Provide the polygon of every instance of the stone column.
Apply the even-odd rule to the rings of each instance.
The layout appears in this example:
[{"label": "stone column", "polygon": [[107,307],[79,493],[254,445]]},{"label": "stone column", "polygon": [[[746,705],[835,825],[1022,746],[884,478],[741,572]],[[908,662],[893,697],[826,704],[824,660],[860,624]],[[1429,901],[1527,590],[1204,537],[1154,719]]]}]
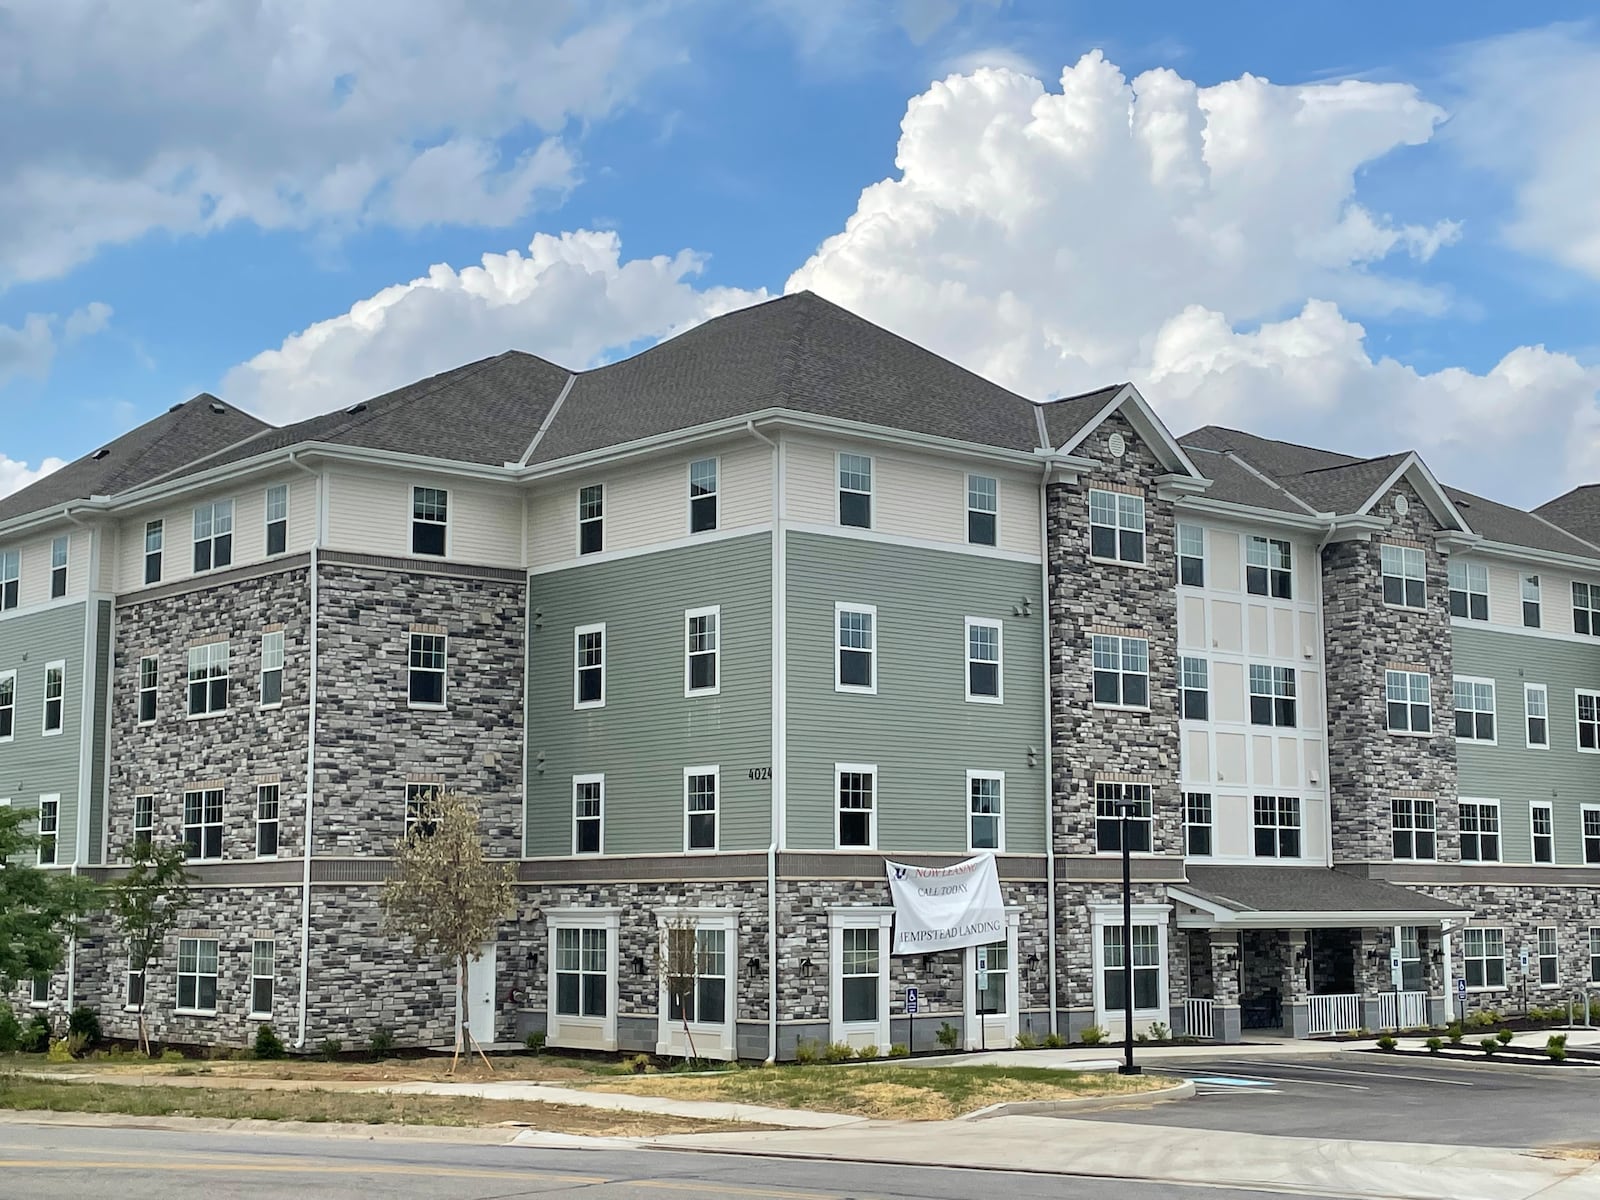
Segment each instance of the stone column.
[{"label": "stone column", "polygon": [[1282,973],[1280,987],[1282,998],[1283,1029],[1290,1037],[1301,1038],[1309,1037],[1310,1017],[1307,967],[1309,955],[1305,930],[1287,930],[1283,935],[1285,943],[1282,953]]},{"label": "stone column", "polygon": [[1211,972],[1214,1006],[1213,1022],[1215,1039],[1220,1042],[1237,1042],[1241,1040],[1240,992],[1241,988],[1241,954],[1238,934],[1230,932],[1211,932],[1210,937]]}]

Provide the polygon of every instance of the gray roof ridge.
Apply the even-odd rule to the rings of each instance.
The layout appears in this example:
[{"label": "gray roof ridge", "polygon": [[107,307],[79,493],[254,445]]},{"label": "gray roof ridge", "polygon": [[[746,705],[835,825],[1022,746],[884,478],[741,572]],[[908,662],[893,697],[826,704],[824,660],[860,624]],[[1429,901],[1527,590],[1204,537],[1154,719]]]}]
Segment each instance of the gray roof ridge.
[{"label": "gray roof ridge", "polygon": [[[1404,450],[1361,458],[1356,458],[1349,462],[1312,468],[1296,473],[1296,477],[1349,469],[1389,460],[1415,456],[1420,464],[1423,460],[1412,450]],[[1304,447],[1310,449],[1318,449],[1315,447]]]},{"label": "gray roof ridge", "polygon": [[1209,424],[1192,430],[1182,438],[1175,439],[1181,447],[1186,439],[1206,430],[1213,430],[1225,433],[1236,434],[1254,441],[1271,443],[1333,456],[1349,460],[1341,465],[1347,466],[1367,460],[1338,451],[1286,439],[1269,437],[1226,425],[1216,424]]},{"label": "gray roof ridge", "polygon": [[567,371],[567,378],[562,389],[536,431],[529,445],[516,465],[520,468],[527,466],[537,448],[556,418],[578,378],[578,373]]},{"label": "gray roof ridge", "polygon": [[1035,424],[1038,435],[1040,448],[1046,451],[1055,451],[1049,436],[1044,415],[1044,408],[1042,404],[1035,404],[1034,409]]},{"label": "gray roof ridge", "polygon": [[1230,450],[1217,451],[1259,479],[1268,486],[1280,492],[1311,515],[1320,517],[1327,515],[1318,510],[1278,481],[1256,467],[1236,451]]}]

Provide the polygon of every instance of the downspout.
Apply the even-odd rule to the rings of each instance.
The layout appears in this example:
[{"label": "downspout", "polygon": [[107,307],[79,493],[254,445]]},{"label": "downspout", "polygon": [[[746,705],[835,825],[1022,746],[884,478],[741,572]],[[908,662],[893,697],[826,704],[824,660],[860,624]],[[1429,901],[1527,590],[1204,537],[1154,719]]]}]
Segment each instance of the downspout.
[{"label": "downspout", "polygon": [[1044,807],[1047,880],[1047,909],[1049,1012],[1049,1033],[1061,1035],[1058,1024],[1057,892],[1053,802],[1052,717],[1053,696],[1050,652],[1051,610],[1047,489],[1052,467],[1047,461],[1042,473],[1039,494],[1041,561],[1041,603],[1044,700],[1044,738],[1042,750],[1045,774]]},{"label": "downspout", "polygon": [[309,590],[310,594],[307,752],[303,844],[303,867],[301,909],[299,1002],[298,1025],[295,1048],[303,1048],[306,1042],[308,1018],[309,964],[313,830],[317,736],[319,600],[319,556],[325,532],[326,518],[326,476],[300,463],[297,452],[290,452],[289,463],[316,479],[316,532],[309,554]]},{"label": "downspout", "polygon": [[1326,861],[1330,869],[1334,867],[1333,808],[1334,804],[1333,781],[1331,777],[1331,731],[1328,669],[1326,649],[1325,589],[1323,585],[1323,552],[1334,537],[1335,525],[1330,523],[1328,531],[1317,547],[1316,562],[1318,573],[1317,597],[1318,601],[1318,666],[1323,690],[1322,705],[1325,726],[1322,741],[1322,772],[1328,800],[1325,818],[1325,845]]},{"label": "downspout", "polygon": [[746,431],[772,449],[772,533],[771,614],[772,664],[771,734],[773,766],[771,785],[771,837],[767,854],[769,1027],[767,1065],[777,1060],[779,1017],[779,963],[776,890],[777,858],[785,817],[786,746],[786,637],[785,548],[783,534],[783,457],[779,443],[756,428],[753,420],[746,422]]}]

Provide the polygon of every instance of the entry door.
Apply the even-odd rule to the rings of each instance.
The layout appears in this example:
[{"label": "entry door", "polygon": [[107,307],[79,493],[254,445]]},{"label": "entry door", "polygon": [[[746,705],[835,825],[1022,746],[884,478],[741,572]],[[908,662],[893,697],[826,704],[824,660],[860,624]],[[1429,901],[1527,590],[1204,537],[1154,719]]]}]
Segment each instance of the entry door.
[{"label": "entry door", "polygon": [[1002,1050],[1011,1048],[1019,1032],[1014,930],[1008,930],[1007,941],[965,951],[968,987],[964,988],[967,1050]]},{"label": "entry door", "polygon": [[487,1045],[494,1041],[496,1009],[495,1001],[497,944],[490,942],[482,947],[478,956],[469,961],[467,985],[468,1024],[473,1036],[480,1044]]}]

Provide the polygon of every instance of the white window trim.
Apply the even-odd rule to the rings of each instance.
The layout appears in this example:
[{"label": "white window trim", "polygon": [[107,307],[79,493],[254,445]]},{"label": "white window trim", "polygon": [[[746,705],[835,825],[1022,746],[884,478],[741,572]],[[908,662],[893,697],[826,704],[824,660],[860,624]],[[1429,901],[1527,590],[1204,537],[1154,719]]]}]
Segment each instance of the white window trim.
[{"label": "white window trim", "polygon": [[[882,1050],[891,1044],[891,986],[890,969],[893,908],[861,907],[829,909],[829,964],[830,998],[829,1008],[830,1040],[858,1045],[875,1044]],[[839,932],[846,929],[878,929],[879,984],[878,988],[879,1014],[875,1022],[846,1022],[842,1019],[843,1005],[843,942]]]},{"label": "white window trim", "polygon": [[[1470,868],[1481,866],[1499,866],[1505,864],[1505,826],[1499,798],[1482,798],[1470,796],[1457,796],[1457,848],[1459,865]],[[1460,808],[1462,804],[1493,807],[1496,815],[1497,858],[1493,860],[1479,859],[1471,860],[1460,857],[1460,844],[1465,832],[1461,827]]]},{"label": "white window trim", "polygon": [[[1001,620],[982,618],[966,617],[964,622],[963,639],[963,649],[964,699],[970,703],[1002,705],[1004,701],[1004,624]],[[974,627],[993,628],[996,633],[996,692],[995,696],[974,695],[971,690],[971,632]],[[876,655],[876,621],[874,621],[874,655]]]},{"label": "white window trim", "polygon": [[[835,602],[834,608],[833,629],[834,688],[836,692],[867,695],[876,695],[879,677],[879,636],[880,630],[876,606],[847,602]],[[840,634],[840,616],[846,612],[870,615],[872,628],[872,644],[870,652],[871,682],[867,686],[846,684],[842,681],[841,656],[844,649]]]},{"label": "white window trim", "polygon": [[[878,848],[878,817],[881,804],[881,781],[876,764],[836,762],[834,766],[833,810],[834,814],[833,829],[835,849],[859,852],[872,852]],[[866,845],[841,846],[839,838],[841,814],[846,811],[856,812],[860,810],[844,810],[841,805],[840,791],[844,773],[869,774],[872,779],[872,804],[869,810],[869,839]]]},{"label": "white window trim", "polygon": [[[710,455],[690,460],[685,466],[685,536],[697,538],[722,530],[723,507],[721,503],[723,475],[720,455]],[[716,520],[710,529],[696,531],[693,526],[694,501],[698,498],[693,494],[693,468],[695,463],[711,461],[714,465],[716,487],[708,494],[715,502]]]},{"label": "white window trim", "polygon": [[[281,708],[283,704],[282,696],[286,679],[286,638],[283,630],[263,631],[261,645],[261,668],[258,683],[258,704],[261,709],[266,710]],[[266,665],[267,647],[270,639],[276,639],[278,647],[279,666],[275,669],[279,676],[279,697],[277,701],[269,702],[264,699],[266,678],[270,670]]]},{"label": "white window trim", "polygon": [[[255,984],[258,979],[266,978],[272,983],[273,1003],[276,1004],[276,970],[277,960],[275,938],[252,937],[250,943],[250,973],[248,979],[249,994],[248,1003],[251,1011],[246,1015],[249,1020],[271,1020],[272,1014],[271,1010],[261,1011],[255,1008]],[[255,968],[255,950],[257,942],[266,942],[272,945],[273,963],[273,973],[267,976],[257,975]],[[219,980],[220,978],[220,960],[219,962]]]},{"label": "white window trim", "polygon": [[[613,1051],[617,1050],[617,1010],[621,1000],[618,976],[620,929],[620,909],[616,908],[546,909],[546,964],[547,1028],[548,1044]],[[586,929],[602,929],[606,930],[607,1015],[603,1018],[562,1015],[556,1011],[557,961],[555,932],[560,929]],[[565,1030],[569,1028],[590,1035],[574,1041],[566,1040]]]},{"label": "white window trim", "polygon": [[42,847],[36,847],[35,865],[48,869],[69,865],[62,862],[62,844],[60,819],[61,815],[61,795],[57,792],[40,794],[35,812],[35,825],[37,830],[40,823],[39,816],[48,801],[54,805],[54,813],[55,827],[51,834],[54,839],[53,856],[52,861],[47,863],[42,860]]},{"label": "white window trim", "polygon": [[[574,545],[575,559],[592,559],[606,552],[606,524],[608,499],[604,482],[579,485],[574,494]],[[600,516],[592,518],[584,518],[583,493],[591,487],[598,487],[600,491]],[[583,549],[583,528],[590,521],[598,522],[600,531],[599,545],[597,549],[586,553]]]},{"label": "white window trim", "polygon": [[[210,543],[210,565],[202,570],[190,570],[193,576],[207,575],[218,571],[230,569],[235,565],[235,558],[233,540],[236,534],[237,507],[232,498],[228,497],[195,505],[191,515],[192,544],[189,566],[194,567],[194,548],[203,543]],[[210,532],[203,539],[192,529],[202,508],[209,509],[209,524]],[[216,541],[223,536],[230,538],[229,563],[221,565],[217,563]],[[217,533],[217,510],[220,505],[225,505],[229,508],[227,532]]]},{"label": "white window trim", "polygon": [[[184,709],[187,721],[214,719],[225,715],[231,711],[234,698],[231,676],[232,664],[231,640],[220,640],[188,648],[185,654],[184,695]],[[198,713],[189,711],[190,705],[189,690],[193,682],[190,655],[196,649],[204,649],[207,654],[205,684],[207,709]],[[210,687],[215,677],[210,674],[212,652],[216,646],[222,646],[225,659],[225,668],[221,678],[226,680],[227,702],[221,709],[210,709]]]},{"label": "white window trim", "polygon": [[[160,705],[160,674],[159,655],[141,655],[135,670],[136,722],[137,727],[148,727],[156,724],[159,719]],[[149,721],[137,719],[137,715],[142,709],[143,696],[147,690],[155,695],[154,715]],[[146,661],[156,662],[156,685],[148,690],[143,683],[143,666]],[[187,707],[187,679],[185,679],[185,707]]]},{"label": "white window trim", "polygon": [[[1134,1025],[1170,1022],[1169,933],[1172,905],[1134,903],[1131,907],[1132,925],[1157,926],[1159,940],[1160,1004],[1156,1009],[1134,1009]],[[1102,929],[1108,926],[1123,927],[1122,905],[1096,904],[1091,906],[1093,933],[1091,967],[1096,1025],[1111,1032],[1114,1021],[1120,1025],[1124,1015],[1122,1011],[1111,1012],[1106,1006],[1103,983],[1105,974],[1104,949]],[[1131,955],[1131,946],[1124,950]]]},{"label": "white window trim", "polygon": [[[603,772],[573,775],[569,807],[571,856],[586,859],[600,857],[605,853],[606,776]],[[600,804],[599,823],[599,847],[595,852],[579,851],[578,846],[578,818],[577,809],[579,785],[598,784]]]},{"label": "white window trim", "polygon": [[[1384,732],[1390,736],[1425,738],[1433,738],[1437,724],[1433,707],[1432,682],[1432,673],[1398,669],[1385,667],[1382,688],[1385,722]],[[1391,728],[1388,723],[1388,709],[1387,676],[1391,673],[1407,676],[1408,698],[1406,702],[1408,722],[1412,705],[1409,699],[1409,678],[1420,677],[1427,680],[1428,710],[1429,730],[1423,731]]]},{"label": "white window trim", "polygon": [[[1190,521],[1175,522],[1174,538],[1175,586],[1188,588],[1197,586],[1184,583],[1182,577],[1182,563],[1185,558],[1198,558],[1201,564],[1202,583],[1197,587],[1201,589],[1206,588],[1209,569],[1209,558],[1207,552],[1207,527]],[[1198,556],[1183,552],[1182,532],[1185,528],[1199,531],[1201,538],[1201,552]]]},{"label": "white window trim", "polygon": [[[1486,624],[1493,619],[1492,595],[1492,574],[1489,570],[1487,564],[1457,560],[1447,565],[1446,597],[1448,606],[1451,592],[1460,591],[1467,597],[1468,614],[1461,616],[1451,614],[1450,619],[1454,621],[1472,621]],[[1464,588],[1456,588],[1449,576],[1449,567],[1460,566],[1467,577]],[[1485,618],[1478,618],[1471,616],[1471,599],[1480,595],[1485,599]],[[1483,592],[1475,591],[1472,586],[1472,574],[1473,570],[1481,570],[1483,574]],[[1520,626],[1520,583],[1519,586],[1518,628]]]},{"label": "white window trim", "polygon": [[[975,512],[984,515],[993,515],[995,523],[995,537],[993,543],[973,543],[970,538],[970,520],[966,521],[966,526],[963,530],[965,544],[987,546],[999,550],[1001,539],[1001,482],[998,476],[985,475],[981,472],[969,471],[964,473],[963,480],[965,493],[964,516],[968,517]],[[973,509],[971,501],[971,482],[973,478],[991,479],[995,485],[995,507],[993,513],[980,509]]]},{"label": "white window trim", "polygon": [[[1511,989],[1513,976],[1507,956],[1508,945],[1503,926],[1470,926],[1469,929],[1498,932],[1501,936],[1501,955],[1503,982],[1498,985],[1485,984],[1480,986],[1468,985],[1467,992],[1474,994],[1507,991]],[[1462,970],[1462,979],[1466,977],[1465,967],[1467,958],[1465,930],[1463,930],[1461,940]],[[1492,957],[1486,956],[1471,956],[1485,962],[1493,961]]]},{"label": "white window trim", "polygon": [[[966,789],[965,793],[966,815],[967,850],[973,853],[1005,853],[1006,833],[1005,827],[1006,803],[1004,771],[968,769],[966,773]],[[999,783],[999,808],[996,814],[996,847],[978,849],[973,844],[972,832],[974,813],[972,807],[972,783],[977,779],[992,780]],[[873,805],[876,809],[876,788]]]},{"label": "white window trim", "polygon": [[[446,711],[449,707],[449,683],[450,639],[448,633],[435,633],[413,629],[407,631],[406,653],[407,687],[407,708],[412,710],[429,711]],[[417,669],[411,665],[412,644],[415,637],[437,637],[443,642],[444,665],[439,673],[441,677],[441,700],[437,703],[413,701],[410,694],[411,674]],[[434,673],[429,669],[423,668],[424,673]]]},{"label": "white window trim", "polygon": [[1574,707],[1575,723],[1578,722],[1579,704],[1579,697],[1590,696],[1594,701],[1596,711],[1597,743],[1596,748],[1587,748],[1581,745],[1581,726],[1575,726],[1575,747],[1579,753],[1588,754],[1600,754],[1600,691],[1579,688],[1574,690]]},{"label": "white window trim", "polygon": [[[722,908],[663,908],[656,910],[659,944],[665,947],[668,925],[674,922],[693,921],[696,930],[721,931],[725,936],[726,980],[725,1020],[717,1024],[697,1020],[688,1022],[688,1028],[694,1036],[695,1049],[701,1057],[733,1062],[737,1057],[738,942],[739,913],[735,910]],[[670,999],[664,972],[658,972],[658,1025],[656,1054],[663,1057],[680,1057],[687,1048],[681,1041],[684,1023],[670,1020]]]},{"label": "white window trim", "polygon": [[[1151,569],[1149,535],[1149,506],[1144,495],[1090,487],[1086,493],[1086,556],[1090,562],[1134,569]],[[1141,501],[1141,524],[1138,531],[1141,537],[1142,557],[1138,560],[1129,560],[1120,557],[1120,535],[1124,531],[1120,523],[1121,508],[1120,497],[1136,498]],[[1093,519],[1093,496],[1097,493],[1111,496],[1117,523],[1112,526],[1096,525]],[[1097,528],[1111,528],[1115,537],[1118,556],[1108,557],[1095,555],[1093,551],[1093,530]]]},{"label": "white window trim", "polygon": [[[606,700],[609,648],[606,623],[599,623],[575,626],[573,636],[573,706],[575,710],[597,709],[605,707]],[[580,639],[584,634],[600,633],[601,639],[600,684],[600,699],[591,701],[581,701],[580,666]]]},{"label": "white window trim", "polygon": [[264,789],[270,787],[275,788],[278,793],[276,815],[269,822],[275,826],[274,845],[281,851],[283,800],[283,791],[281,783],[262,783],[258,782],[256,786],[256,798],[254,818],[256,830],[254,843],[256,851],[255,857],[257,861],[267,861],[276,860],[280,856],[277,850],[270,854],[261,854],[260,829],[266,823],[261,816],[261,794]]},{"label": "white window trim", "polygon": [[[66,660],[55,660],[44,664],[45,684],[41,704],[41,736],[48,737],[60,736],[64,732],[66,708]],[[50,708],[49,687],[50,672],[59,669],[61,677],[61,695],[59,700],[61,717],[58,726],[54,729],[49,728],[49,712]]]},{"label": "white window trim", "polygon": [[[64,534],[51,539],[51,563],[49,581],[49,596],[52,601],[68,597],[70,591],[71,535]],[[58,595],[55,586],[56,577],[59,572],[62,580],[62,590]],[[55,560],[57,546],[63,548],[62,560],[58,566]]]},{"label": "white window trim", "polygon": [[[719,765],[706,765],[683,768],[683,845],[685,854],[698,855],[719,853],[722,828],[723,800]],[[711,847],[690,848],[689,782],[691,777],[707,775],[713,777],[715,805],[713,810],[715,836]]]},{"label": "white window trim", "polygon": [[[1487,685],[1490,693],[1491,708],[1487,710],[1493,721],[1494,734],[1493,738],[1462,737],[1458,732],[1452,731],[1457,741],[1464,741],[1483,746],[1497,746],[1500,729],[1500,723],[1498,711],[1498,698],[1496,682],[1493,678],[1462,675],[1452,675],[1452,698],[1454,702],[1454,683],[1464,683],[1476,686]],[[1472,709],[1467,711],[1479,712],[1484,710]],[[1458,705],[1455,711],[1461,711]]]},{"label": "white window trim", "polygon": [[1090,684],[1091,708],[1113,711],[1152,712],[1150,704],[1134,705],[1121,702],[1114,703],[1097,701],[1094,697],[1093,637],[1107,637],[1117,641],[1119,694],[1125,695],[1126,689],[1121,681],[1135,672],[1126,671],[1122,665],[1123,658],[1122,643],[1128,641],[1143,641],[1146,649],[1145,655],[1146,669],[1143,675],[1146,681],[1147,702],[1150,695],[1151,677],[1150,640],[1148,636],[1142,637],[1114,634],[1090,634],[1091,663]]},{"label": "white window trim", "polygon": [[[199,853],[192,857],[186,857],[185,861],[189,863],[206,863],[221,862],[226,859],[228,818],[226,789],[203,787],[185,787],[180,794],[179,828],[181,844],[187,845],[187,828],[193,827],[199,830]],[[207,822],[205,810],[205,797],[209,792],[222,792],[222,810],[219,822]],[[212,827],[220,828],[219,854],[215,856],[205,855],[206,830]],[[198,795],[200,799],[200,820],[192,825],[187,820],[187,798],[191,795]]]},{"label": "white window trim", "polygon": [[[722,629],[720,604],[684,610],[684,694],[685,698],[715,696],[720,695],[722,678]],[[714,652],[716,682],[712,687],[692,688],[692,656],[690,646],[690,631],[693,618],[711,616],[715,618],[716,648]]]},{"label": "white window trim", "polygon": [[[1530,956],[1530,978],[1533,988],[1543,990],[1555,990],[1562,987],[1561,978],[1560,935],[1558,925],[1535,926],[1535,935]],[[1556,952],[1554,956],[1556,967],[1556,981],[1552,983],[1542,983],[1542,961],[1545,956],[1540,953],[1539,933],[1543,929],[1551,929],[1555,934]]]},{"label": "white window trim", "polygon": [[[174,1012],[179,1015],[202,1016],[216,1016],[219,1010],[215,1007],[207,1009],[178,1007],[177,998],[181,991],[180,980],[183,973],[177,964],[181,964],[181,941],[211,942],[216,946],[217,952],[216,972],[210,976],[215,981],[215,990],[219,1001],[221,993],[222,966],[220,937],[182,937],[176,958],[174,973]],[[196,978],[196,1000],[199,995],[198,980],[206,976],[197,970],[194,974]]]},{"label": "white window trim", "polygon": [[[433,484],[411,484],[406,493],[407,511],[407,557],[420,557],[432,561],[450,559],[453,548],[452,518],[455,508],[451,489]],[[416,498],[419,490],[443,493],[445,498],[445,518],[443,522],[419,519],[416,514]],[[415,533],[417,524],[444,527],[444,546],[442,555],[421,554],[416,550]]]},{"label": "white window trim", "polygon": [[1600,867],[1600,861],[1592,862],[1587,858],[1583,843],[1584,835],[1583,817],[1585,813],[1594,812],[1600,815],[1600,804],[1592,803],[1585,803],[1580,805],[1579,844],[1579,865]]},{"label": "white window trim", "polygon": [[[876,529],[877,510],[876,497],[876,486],[878,478],[877,457],[872,454],[839,449],[835,454],[833,482],[833,525],[848,529],[860,528],[870,531]],[[855,489],[845,489],[842,484],[842,469],[841,458],[845,455],[865,459],[868,464],[869,487],[865,492]],[[844,525],[841,512],[841,497],[847,493],[853,495],[864,495],[868,497],[868,522],[866,526]]]},{"label": "white window trim", "polygon": [[[1524,683],[1524,723],[1525,747],[1530,750],[1549,751],[1551,743],[1551,720],[1548,687],[1544,684]],[[1529,736],[1529,723],[1532,718],[1529,712],[1528,697],[1535,692],[1540,693],[1544,698],[1545,741],[1541,744],[1532,742]]]},{"label": "white window trim", "polygon": [[[290,489],[288,483],[270,485],[263,489],[263,557],[269,559],[288,553],[288,540]],[[281,520],[284,526],[284,551],[274,553],[270,549],[270,531],[272,524],[279,523],[271,517],[271,496],[273,492],[280,489],[284,492],[284,515]]]},{"label": "white window trim", "polygon": [[147,972],[143,970],[136,971],[131,968],[131,956],[128,956],[123,972],[122,989],[122,1011],[129,1013],[136,1013],[140,1007],[132,1002],[130,985],[133,977],[139,976],[142,990],[147,982]]},{"label": "white window trim", "polygon": [[[1553,867],[1559,865],[1558,847],[1556,833],[1554,804],[1549,801],[1530,801],[1528,809],[1529,833],[1529,864],[1535,867]],[[1551,858],[1549,862],[1541,862],[1536,858],[1535,847],[1534,814],[1539,809],[1546,810],[1550,818]]]},{"label": "white window trim", "polygon": [[11,701],[10,708],[12,719],[12,732],[0,738],[0,744],[6,744],[14,740],[16,729],[16,711],[18,703],[18,686],[17,682],[18,674],[14,668],[9,670],[0,671],[0,682],[10,681],[11,685]]},{"label": "white window trim", "polygon": [[[1412,553],[1420,555],[1423,559],[1422,574],[1418,578],[1423,586],[1424,597],[1421,605],[1411,605],[1403,602],[1395,603],[1383,598],[1382,607],[1399,611],[1422,612],[1427,610],[1428,603],[1427,596],[1428,592],[1426,552],[1416,547],[1403,546],[1393,543],[1380,543],[1380,589],[1384,580],[1391,578],[1400,579],[1402,598],[1405,593],[1405,584],[1414,578],[1406,572],[1404,560],[1407,554]],[[1382,569],[1382,546],[1400,551],[1402,555],[1402,572],[1399,576],[1389,574]]]},{"label": "white window trim", "polygon": [[[1391,853],[1391,861],[1410,863],[1438,863],[1439,834],[1438,821],[1438,802],[1436,798],[1428,797],[1390,797],[1391,833],[1390,845]],[[1394,823],[1394,804],[1397,799],[1407,799],[1414,805],[1420,802],[1432,804],[1433,808],[1433,828],[1422,832],[1431,832],[1434,840],[1434,855],[1427,858],[1393,856],[1393,836],[1396,830]],[[1417,827],[1413,824],[1408,830],[1412,835],[1413,851],[1416,846]]]}]

